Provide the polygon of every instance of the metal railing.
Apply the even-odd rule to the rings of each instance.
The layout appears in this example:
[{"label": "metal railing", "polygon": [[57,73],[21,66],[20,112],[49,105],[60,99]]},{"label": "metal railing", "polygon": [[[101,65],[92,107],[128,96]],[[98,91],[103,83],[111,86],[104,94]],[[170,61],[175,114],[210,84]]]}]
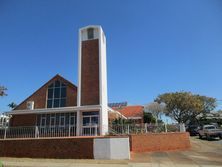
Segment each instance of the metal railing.
[{"label": "metal railing", "polygon": [[90,125],[92,126],[83,126],[82,129],[82,136],[98,136],[99,134],[99,126],[95,125]]},{"label": "metal railing", "polygon": [[172,125],[166,124],[158,124],[160,125],[152,124],[122,124],[124,125],[119,124],[117,125],[110,125],[109,129],[109,133],[115,135],[133,134],[153,133],[170,132],[179,132],[179,125],[177,124],[170,124]]},{"label": "metal railing", "polygon": [[[70,125],[66,126],[47,126],[41,127],[41,126],[19,127],[0,127],[0,139],[4,139],[23,138],[40,138],[61,137],[72,137],[77,135],[76,130],[76,126],[73,126]],[[122,125],[110,125],[109,128],[109,135],[119,135],[138,134],[151,133],[172,132],[179,132],[179,125],[175,124],[173,125],[161,124],[157,125],[151,124],[124,124]],[[100,130],[98,125],[92,125],[88,126],[82,126],[81,129],[80,136],[96,136],[100,134]]]},{"label": "metal railing", "polygon": [[42,127],[36,126],[31,126],[29,127],[1,127],[0,130],[0,139],[4,139],[21,138],[38,138],[55,137],[67,137],[76,136],[76,126],[52,126],[46,126]]}]

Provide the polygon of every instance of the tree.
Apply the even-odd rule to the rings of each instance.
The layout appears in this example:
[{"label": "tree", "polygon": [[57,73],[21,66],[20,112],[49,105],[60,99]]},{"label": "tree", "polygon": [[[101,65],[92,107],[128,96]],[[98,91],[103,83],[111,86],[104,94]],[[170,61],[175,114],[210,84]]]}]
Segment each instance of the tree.
[{"label": "tree", "polygon": [[207,97],[205,96],[195,95],[189,92],[177,92],[173,93],[166,93],[158,96],[155,100],[155,102],[161,103],[165,103],[165,112],[166,114],[174,119],[179,123],[185,123],[189,120],[204,112],[208,112],[216,107],[216,100],[213,98]]},{"label": "tree", "polygon": [[12,109],[13,109],[18,105],[16,103],[12,102],[9,104],[8,103],[8,107]]},{"label": "tree", "polygon": [[153,113],[152,114],[155,118],[157,124],[158,118],[159,120],[161,115],[164,111],[165,107],[163,103],[160,103],[160,104],[156,102],[153,102],[149,104],[144,107],[145,112]]},{"label": "tree", "polygon": [[201,120],[198,120],[197,117],[198,115],[199,117],[201,112],[201,114],[202,116],[200,117],[204,117],[202,118],[206,117],[206,114],[210,113],[212,111],[216,108],[217,104],[216,103],[217,100],[214,98],[205,96],[195,95],[193,96],[196,96],[202,103],[202,111],[201,109],[200,113],[194,112],[193,112],[191,117],[190,120],[190,124],[197,124],[201,123]]},{"label": "tree", "polygon": [[206,96],[194,95],[201,100],[203,104],[202,112],[205,113],[209,113],[209,112],[214,110],[216,107],[217,106],[216,101],[217,101],[216,98],[208,97]]},{"label": "tree", "polygon": [[7,88],[3,86],[0,86],[0,96],[7,96],[6,92],[7,90]]},{"label": "tree", "polygon": [[155,123],[156,121],[157,120],[153,117],[152,113],[144,112],[144,123]]}]

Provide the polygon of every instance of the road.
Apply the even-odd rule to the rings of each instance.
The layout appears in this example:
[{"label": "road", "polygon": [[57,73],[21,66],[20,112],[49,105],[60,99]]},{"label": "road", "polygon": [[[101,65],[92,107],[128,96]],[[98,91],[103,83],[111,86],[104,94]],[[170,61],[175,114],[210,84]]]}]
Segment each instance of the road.
[{"label": "road", "polygon": [[212,140],[214,141],[201,140],[196,137],[192,137],[191,140],[192,147],[190,150],[182,151],[157,152],[147,153],[132,153],[132,159],[128,161],[129,160],[120,160],[122,161],[114,160],[75,160],[43,159],[39,159],[17,158],[0,158],[3,162],[5,166],[10,167],[43,167],[78,167],[76,166],[83,167],[222,167],[222,141]]}]

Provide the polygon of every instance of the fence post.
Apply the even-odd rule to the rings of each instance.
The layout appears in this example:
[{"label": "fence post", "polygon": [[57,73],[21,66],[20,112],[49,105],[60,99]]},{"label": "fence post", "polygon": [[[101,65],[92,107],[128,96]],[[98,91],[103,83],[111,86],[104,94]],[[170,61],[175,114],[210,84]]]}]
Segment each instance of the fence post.
[{"label": "fence post", "polygon": [[70,123],[69,125],[69,138],[70,136]]},{"label": "fence post", "polygon": [[145,133],[147,133],[147,123],[145,123]]},{"label": "fence post", "polygon": [[4,137],[5,140],[7,136],[7,130],[5,126]]},{"label": "fence post", "polygon": [[95,136],[97,136],[97,124],[95,127]]},{"label": "fence post", "polygon": [[164,124],[165,126],[165,132],[168,132],[167,125],[168,124]]},{"label": "fence post", "polygon": [[36,126],[35,129],[35,138],[39,138],[39,133],[38,126]]}]

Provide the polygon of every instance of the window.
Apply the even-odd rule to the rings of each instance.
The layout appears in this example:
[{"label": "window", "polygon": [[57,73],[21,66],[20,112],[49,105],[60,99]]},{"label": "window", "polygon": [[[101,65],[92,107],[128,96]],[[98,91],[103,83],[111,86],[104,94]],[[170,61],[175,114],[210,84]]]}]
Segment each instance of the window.
[{"label": "window", "polygon": [[59,126],[62,127],[66,126],[65,125],[65,115],[61,115],[60,118]]},{"label": "window", "polygon": [[94,37],[94,29],[92,28],[88,28],[87,31],[88,39],[93,39]]},{"label": "window", "polygon": [[70,124],[71,126],[75,126],[75,116],[70,115]]},{"label": "window", "polygon": [[40,125],[41,127],[45,127],[46,125],[46,117],[47,116],[43,115],[41,117]]},{"label": "window", "polygon": [[50,125],[51,127],[55,127],[56,119],[55,114],[53,114],[52,116],[51,114],[50,121]]},{"label": "window", "polygon": [[82,116],[83,114],[82,130],[82,134],[83,136],[87,136],[98,135],[99,133],[99,113],[97,112],[83,112]]},{"label": "window", "polygon": [[65,107],[66,105],[66,85],[63,83],[57,80],[56,81],[48,86],[47,103],[47,108],[52,108]]}]

